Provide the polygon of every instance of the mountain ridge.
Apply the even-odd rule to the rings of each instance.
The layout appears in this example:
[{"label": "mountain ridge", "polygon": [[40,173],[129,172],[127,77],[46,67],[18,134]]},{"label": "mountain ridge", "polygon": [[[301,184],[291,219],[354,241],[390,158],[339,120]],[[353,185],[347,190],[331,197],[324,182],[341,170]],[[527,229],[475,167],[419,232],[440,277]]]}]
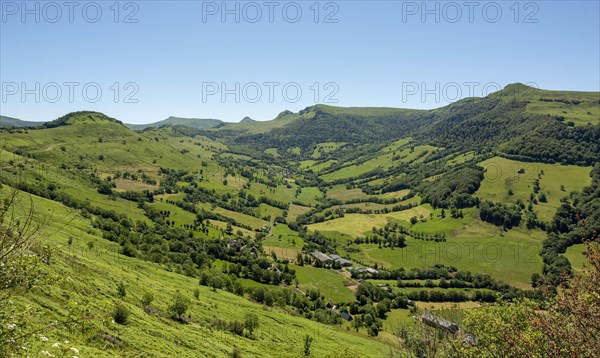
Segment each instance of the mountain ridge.
[{"label": "mountain ridge", "polygon": [[220,125],[224,122],[218,119],[204,118],[188,118],[171,116],[163,120],[157,122],[142,124],[132,124],[126,123],[125,125],[129,128],[135,130],[143,130],[149,128],[158,128],[164,126],[169,126],[184,125],[193,128],[199,129],[203,129],[212,128]]},{"label": "mountain ridge", "polygon": [[0,127],[32,127],[40,125],[42,125],[44,122],[27,121],[11,117],[0,115]]}]

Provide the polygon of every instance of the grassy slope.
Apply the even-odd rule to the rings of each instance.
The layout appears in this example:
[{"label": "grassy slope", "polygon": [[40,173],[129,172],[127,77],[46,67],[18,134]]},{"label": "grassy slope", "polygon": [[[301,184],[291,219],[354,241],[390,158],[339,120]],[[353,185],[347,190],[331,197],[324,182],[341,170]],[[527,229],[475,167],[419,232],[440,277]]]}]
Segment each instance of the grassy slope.
[{"label": "grassy slope", "polygon": [[[499,157],[493,157],[479,164],[486,169],[485,177],[476,195],[482,199],[497,202],[515,202],[520,198],[525,204],[533,190],[532,186],[543,170],[544,174],[539,178],[541,190],[547,197],[548,203],[538,203],[534,209],[541,220],[550,221],[560,204],[560,199],[573,191],[578,191],[591,184],[590,172],[592,167],[583,167],[552,164],[520,162]],[[518,173],[519,169],[526,170],[522,175]],[[512,188],[513,196],[508,193]],[[561,185],[565,187],[561,191]]]},{"label": "grassy slope", "polygon": [[531,97],[530,102],[527,106],[526,110],[533,113],[546,114],[565,117],[565,121],[572,121],[577,125],[586,125],[589,123],[593,125],[600,125],[600,94],[596,92],[580,92],[562,91],[536,90]]},{"label": "grassy slope", "polygon": [[[428,219],[430,213],[434,213],[434,218],[413,226],[413,230],[429,234],[445,232],[448,241],[438,243],[407,238],[407,247],[400,249],[379,248],[376,244],[359,244],[361,252],[349,253],[351,257],[367,265],[377,264],[389,268],[406,268],[432,266],[439,263],[474,272],[483,272],[521,288],[528,288],[532,274],[541,270],[542,263],[538,253],[541,243],[545,237],[545,233],[538,230],[531,231],[521,228],[515,228],[506,232],[496,226],[480,221],[477,209],[463,209],[464,217],[460,219],[453,219],[448,215],[442,219],[439,210],[434,210],[428,205],[422,205],[410,210],[387,214],[348,214],[343,218],[332,220],[308,226],[310,230],[323,232],[334,238],[336,232],[356,237],[370,232],[372,226],[383,226],[388,222],[401,221],[406,227],[411,216],[423,214]],[[339,236],[339,243],[344,245],[351,236]]]},{"label": "grassy slope", "polygon": [[[19,297],[19,302],[43,309],[45,314],[30,324],[41,326],[54,319],[65,319],[70,303],[90,310],[85,322],[88,332],[60,330],[45,333],[50,339],[47,347],[39,347],[51,351],[50,344],[56,341],[68,340],[81,351],[80,356],[106,357],[139,355],[193,357],[198,355],[220,357],[229,354],[234,346],[239,347],[244,356],[279,357],[300,357],[304,334],[311,334],[315,339],[312,349],[314,356],[326,356],[332,352],[344,352],[345,348],[350,356],[382,356],[389,348],[376,340],[353,334],[284,313],[275,308],[264,308],[245,299],[223,291],[214,292],[197,284],[197,280],[164,270],[158,265],[114,254],[118,245],[99,238],[86,220],[60,204],[35,197],[35,205],[41,213],[54,212],[62,220],[54,220],[48,232],[52,234],[42,239],[44,243],[56,248],[52,264],[48,268],[56,277],[52,284],[36,289]],[[251,340],[213,329],[210,324],[217,318],[224,320],[242,320],[248,311],[259,315],[260,326],[256,334],[257,340]],[[173,294],[178,291],[192,300],[187,324],[178,323],[165,316]],[[121,302],[131,311],[130,322],[124,327],[111,322],[111,313],[115,302]],[[140,299],[146,291],[155,295],[154,314],[148,314],[141,309]],[[127,287],[127,297],[118,298],[115,285],[123,281]],[[193,290],[200,289],[200,300],[192,298]],[[68,236],[75,238],[72,246],[67,245]],[[94,249],[87,249],[88,242],[94,242]],[[110,341],[123,342],[113,346]]]},{"label": "grassy slope", "polygon": [[320,290],[321,294],[324,295],[327,302],[330,298],[335,302],[350,302],[354,300],[354,296],[350,290],[343,285],[343,284],[346,279],[340,274],[332,270],[315,268],[311,266],[294,266],[293,268],[296,270],[297,276],[301,283],[300,285],[300,289],[304,290],[308,288]]}]

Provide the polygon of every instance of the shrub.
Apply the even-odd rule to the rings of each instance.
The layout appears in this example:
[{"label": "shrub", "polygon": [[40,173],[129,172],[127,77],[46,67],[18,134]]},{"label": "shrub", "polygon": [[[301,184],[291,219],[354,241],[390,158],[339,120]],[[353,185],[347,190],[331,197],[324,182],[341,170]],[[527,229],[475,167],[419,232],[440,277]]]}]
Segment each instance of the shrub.
[{"label": "shrub", "polygon": [[214,292],[215,291],[218,289],[221,289],[223,285],[223,280],[220,275],[216,275],[211,278],[210,279],[209,283]]},{"label": "shrub", "polygon": [[313,340],[312,336],[309,335],[305,335],[304,339],[304,343],[303,352],[305,356],[309,356],[310,354],[311,345]]},{"label": "shrub", "polygon": [[178,293],[174,296],[173,300],[173,304],[169,307],[169,311],[179,320],[182,320],[182,317],[188,309],[189,307],[189,300],[179,293]]},{"label": "shrub", "polygon": [[240,358],[242,357],[242,353],[239,347],[235,346],[230,354],[230,357],[235,358]]},{"label": "shrub", "polygon": [[126,291],[126,287],[124,283],[123,282],[119,282],[121,283],[117,284],[117,292],[120,298],[121,297],[125,297],[127,293]]},{"label": "shrub", "polygon": [[154,297],[152,293],[146,292],[143,296],[141,301],[143,306],[146,307],[150,306],[154,300]]},{"label": "shrub", "polygon": [[257,314],[247,313],[246,312],[244,324],[244,327],[248,332],[251,337],[253,335],[253,331],[259,327],[259,322]]},{"label": "shrub", "polygon": [[116,323],[123,325],[127,324],[130,313],[128,309],[122,304],[117,304],[113,312],[113,318]]}]

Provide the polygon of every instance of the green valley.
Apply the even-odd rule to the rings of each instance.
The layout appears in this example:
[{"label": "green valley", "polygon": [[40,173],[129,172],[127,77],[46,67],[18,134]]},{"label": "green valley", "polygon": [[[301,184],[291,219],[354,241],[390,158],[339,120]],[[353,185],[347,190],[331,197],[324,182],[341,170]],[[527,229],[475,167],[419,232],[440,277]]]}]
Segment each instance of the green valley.
[{"label": "green valley", "polygon": [[315,105],[295,113],[286,111],[271,121],[245,120],[238,124],[171,117],[163,122],[132,126],[98,112],[73,112],[50,122],[28,127],[12,120],[0,129],[0,187],[1,199],[0,297],[2,301],[0,338],[6,340],[0,353],[9,356],[42,351],[58,356],[161,356],[361,357],[398,356],[412,350],[402,343],[402,330],[420,327],[414,318],[426,311],[469,325],[469,318],[511,302],[536,302],[540,307],[566,287],[574,275],[584,273],[586,243],[598,240],[600,164],[600,93],[534,90],[518,83],[485,97],[465,99],[437,109],[349,108]]}]

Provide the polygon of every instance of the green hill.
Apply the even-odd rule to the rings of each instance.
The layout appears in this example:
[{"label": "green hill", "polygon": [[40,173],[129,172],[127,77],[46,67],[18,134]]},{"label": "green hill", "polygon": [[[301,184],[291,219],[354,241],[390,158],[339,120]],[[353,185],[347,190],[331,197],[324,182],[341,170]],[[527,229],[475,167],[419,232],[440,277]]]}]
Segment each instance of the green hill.
[{"label": "green hill", "polygon": [[[11,356],[22,347],[59,356],[76,347],[81,356],[274,356],[304,357],[305,343],[314,357],[375,357],[404,353],[397,330],[417,325],[412,316],[426,309],[455,318],[496,301],[527,298],[540,303],[584,263],[580,256],[582,241],[596,238],[600,225],[597,213],[600,170],[599,125],[577,122],[596,110],[595,93],[543,91],[516,84],[485,98],[469,98],[434,110],[313,106],[296,113],[285,111],[269,122],[222,123],[213,128],[197,128],[172,120],[169,125],[134,130],[105,114],[87,111],[74,112],[34,128],[0,128],[0,240],[13,240],[40,223],[46,228],[14,255],[6,250],[19,245],[0,245],[0,295],[0,340],[16,344],[0,345],[0,355]],[[352,270],[332,262],[315,260],[314,251],[342,257],[361,270]],[[574,113],[562,119],[556,110]]]},{"label": "green hill", "polygon": [[[29,315],[26,322],[15,321],[19,330],[38,330],[32,345],[26,344],[27,348],[57,354],[71,352],[70,347],[76,348],[80,356],[106,357],[144,355],[179,357],[215,356],[228,356],[237,347],[243,356],[280,357],[302,356],[304,335],[311,335],[314,339],[311,351],[316,356],[352,357],[379,356],[386,354],[389,349],[386,344],[340,329],[288,314],[284,309],[257,304],[221,289],[214,291],[198,284],[198,280],[165,270],[161,265],[119,255],[119,245],[103,239],[99,230],[87,219],[75,211],[49,200],[33,197],[32,203],[37,214],[53,218],[44,229],[40,243],[52,248],[52,259],[41,269],[46,280],[39,281],[34,289],[15,298],[14,308],[27,307],[32,310],[42,310],[44,314],[38,317]],[[246,314],[256,314],[259,324],[251,337],[239,336],[229,331],[230,322],[244,322]],[[178,292],[189,301],[189,307],[183,323],[169,318],[169,307]],[[121,325],[111,319],[112,312],[117,304],[123,305],[130,313],[127,324]],[[119,283],[124,284],[126,295],[121,296],[116,288]],[[150,304],[142,304],[145,294],[154,298]],[[48,332],[48,321],[61,328]],[[194,298],[195,290],[199,290],[199,299]],[[3,196],[9,194],[6,188],[2,192]],[[20,195],[21,200],[28,200],[26,196]]]},{"label": "green hill", "polygon": [[193,128],[200,129],[204,129],[216,127],[222,124],[223,122],[217,119],[186,118],[176,117],[172,116],[164,120],[152,123],[146,124],[124,124],[129,128],[135,130],[143,130],[149,128],[157,128],[165,126],[187,126]]},{"label": "green hill", "polygon": [[0,115],[0,127],[31,127],[40,125],[44,122],[39,122],[25,121],[18,119]]},{"label": "green hill", "polygon": [[250,123],[257,122],[251,118],[247,116],[243,118],[239,123]]},{"label": "green hill", "polygon": [[[281,153],[296,147],[305,153],[312,153],[316,144],[324,142],[348,142],[360,144],[373,144],[412,136],[421,143],[455,150],[500,151],[519,159],[549,162],[592,164],[600,151],[600,118],[598,93],[561,92],[538,90],[515,83],[485,98],[469,98],[435,110],[414,110],[387,108],[343,108],[320,105],[309,107],[296,114],[289,112],[272,121],[249,125],[225,126],[215,131],[215,136],[228,140],[230,144],[256,149],[278,148]],[[584,117],[590,124],[578,125],[556,111],[557,103],[565,107],[567,113],[574,112],[573,116],[579,115],[580,122]],[[586,111],[586,115],[580,115],[582,110]],[[580,111],[573,110],[577,105]]]}]

